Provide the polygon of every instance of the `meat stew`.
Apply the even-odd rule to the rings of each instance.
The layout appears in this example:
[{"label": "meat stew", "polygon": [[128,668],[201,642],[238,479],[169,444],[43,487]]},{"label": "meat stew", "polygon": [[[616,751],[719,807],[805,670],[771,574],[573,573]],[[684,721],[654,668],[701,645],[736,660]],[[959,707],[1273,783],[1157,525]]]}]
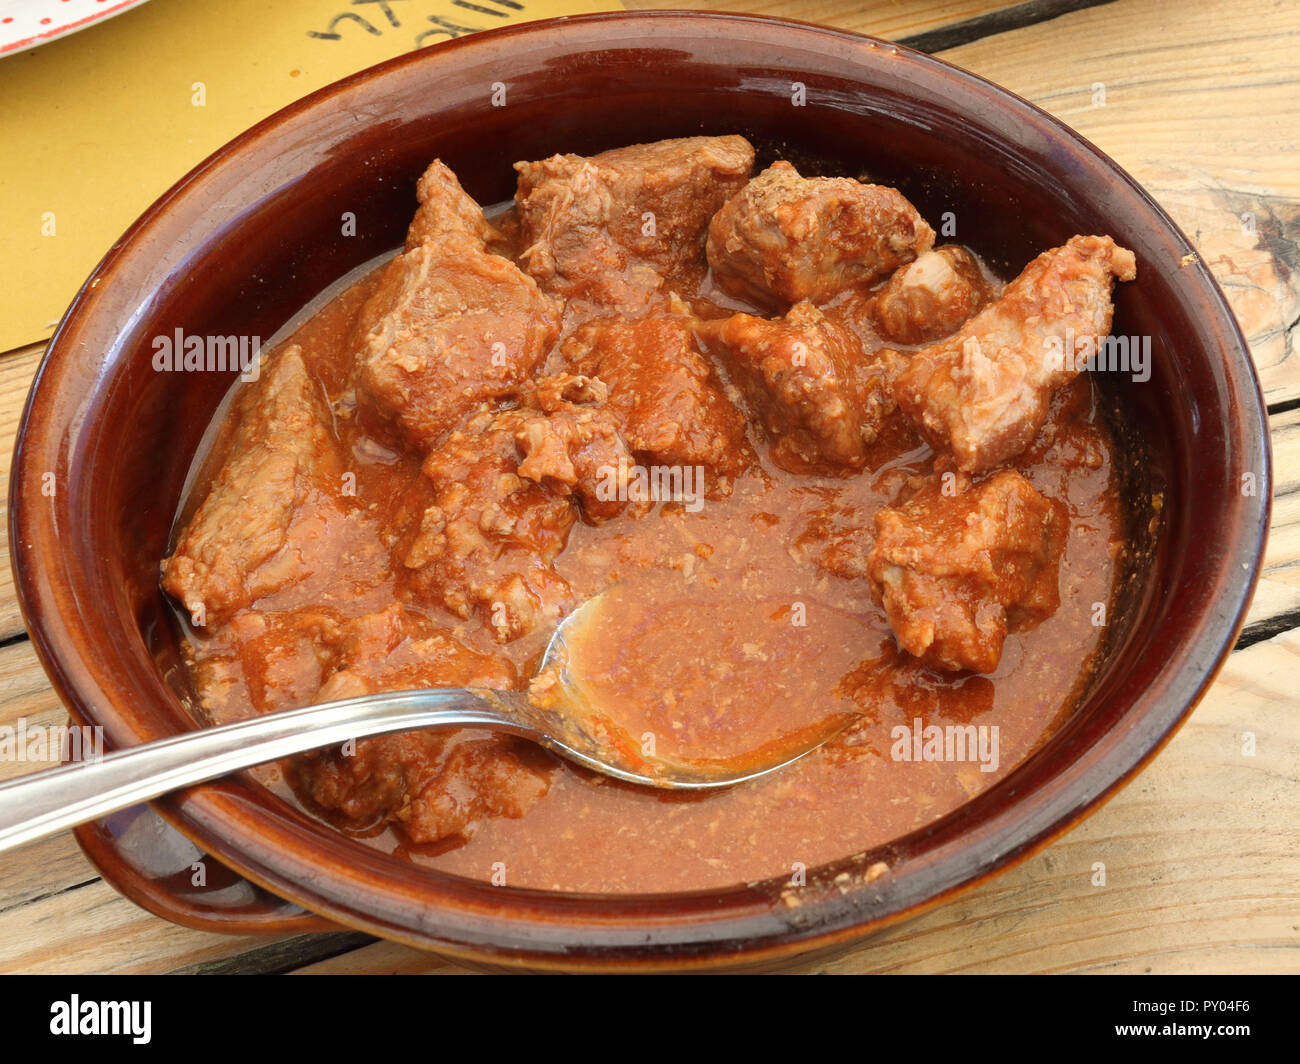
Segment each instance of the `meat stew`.
[{"label": "meat stew", "polygon": [[[488,218],[439,161],[424,173],[405,249],[336,294],[267,354],[258,380],[237,387],[181,513],[162,584],[179,605],[191,673],[205,712],[215,722],[368,692],[430,686],[527,687],[555,622],[608,587],[648,589],[591,640],[596,679],[637,707],[633,732],[716,755],[748,728],[804,725],[810,709],[845,706],[854,720],[832,743],[773,777],[691,798],[620,785],[571,766],[520,740],[470,730],[380,737],[302,757],[262,774],[266,784],[360,839],[437,868],[486,879],[504,867],[513,885],[596,892],[701,889],[785,874],[867,849],[934,821],[996,782],[1040,743],[1083,692],[1105,635],[1095,616],[1113,601],[1124,543],[1115,449],[1093,382],[1075,361],[1045,358],[1051,340],[1102,339],[1110,330],[1112,282],[1135,277],[1134,257],[1105,236],[1079,236],[1043,254],[1005,285],[967,248],[946,244],[898,191],[846,177],[806,177],[779,159],[755,177],[749,142],[734,136],[690,138],[520,164],[516,203]],[[754,615],[774,634],[769,643],[745,635]]]}]

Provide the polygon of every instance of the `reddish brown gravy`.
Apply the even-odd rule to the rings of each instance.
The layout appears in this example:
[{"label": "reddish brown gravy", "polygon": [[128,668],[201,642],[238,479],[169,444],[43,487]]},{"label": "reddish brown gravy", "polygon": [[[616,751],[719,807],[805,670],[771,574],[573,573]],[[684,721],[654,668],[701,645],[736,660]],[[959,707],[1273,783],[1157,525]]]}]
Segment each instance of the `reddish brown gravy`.
[{"label": "reddish brown gravy", "polygon": [[[775,468],[751,425],[762,468],[738,478],[730,498],[706,500],[694,513],[681,503],[662,503],[644,517],[575,525],[556,569],[582,599],[653,569],[673,572],[679,581],[746,593],[765,616],[783,616],[798,603],[809,604],[804,648],[818,643],[817,674],[865,714],[823,748],[774,775],[723,791],[688,793],[637,789],[557,761],[548,793],[520,818],[484,818],[469,840],[415,847],[390,828],[363,837],[366,844],[440,870],[485,880],[503,868],[509,885],[583,892],[653,892],[704,889],[777,876],[863,851],[935,822],[998,781],[1035,749],[1079,699],[1106,630],[1093,624],[1094,603],[1112,601],[1122,529],[1110,438],[1087,374],[1057,396],[1047,430],[1014,464],[1041,493],[1065,503],[1071,526],[1060,564],[1060,609],[1033,628],[1009,634],[997,672],[987,676],[938,674],[902,654],[865,581],[832,575],[816,561],[828,546],[851,558],[851,534],[895,498],[905,477],[931,472],[933,452],[897,417],[877,441],[866,473],[842,478],[794,475]],[[375,451],[350,419],[339,424],[341,451],[366,462],[357,505],[344,520],[323,511],[321,533],[337,549],[337,565],[256,604],[259,609],[282,610],[311,605],[347,619],[381,610],[400,596],[399,578],[375,557],[376,519],[420,472],[418,456]],[[205,681],[202,662],[230,651],[219,637],[185,627],[204,709],[217,723],[301,703],[293,662],[245,657],[217,683]],[[346,390],[346,345],[355,315],[377,280],[373,272],[329,301],[287,339],[301,346],[308,367],[332,399]],[[683,600],[657,610],[658,636],[640,657],[655,670],[636,677],[605,660],[611,686],[655,692],[678,640],[698,642],[718,620],[707,605],[694,611]],[[996,763],[901,760],[918,752],[910,735],[916,719],[923,725],[997,727]],[[526,682],[550,633],[542,630],[502,646],[475,620],[426,611],[471,648],[510,659]],[[719,649],[719,688],[755,701],[762,696],[762,677],[736,670],[735,647]],[[678,739],[694,755],[727,738],[726,716]],[[670,726],[654,699],[643,701],[637,726],[650,732]],[[261,770],[258,776],[289,802],[300,804],[277,770]],[[210,470],[222,457],[219,437],[204,467]]]},{"label": "reddish brown gravy", "polygon": [[547,704],[570,703],[577,718],[590,717],[607,744],[622,752],[626,763],[645,774],[659,776],[677,766],[739,777],[788,760],[842,729],[860,716],[853,698],[862,646],[874,633],[856,614],[827,607],[796,586],[783,590],[775,580],[763,589],[716,586],[711,577],[654,571],[629,577],[603,593],[565,633],[565,652],[543,675],[558,677],[558,700],[547,683],[542,692]]}]

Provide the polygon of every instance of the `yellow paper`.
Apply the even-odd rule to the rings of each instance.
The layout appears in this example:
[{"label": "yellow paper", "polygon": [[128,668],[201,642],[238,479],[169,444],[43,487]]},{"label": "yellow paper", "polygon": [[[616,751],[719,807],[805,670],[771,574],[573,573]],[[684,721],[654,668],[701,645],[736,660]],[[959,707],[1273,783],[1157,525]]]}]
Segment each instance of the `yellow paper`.
[{"label": "yellow paper", "polygon": [[0,59],[0,352],[48,337],[79,287],[118,236],[153,201],[189,169],[241,131],[299,97],[379,61],[472,31],[560,15],[615,8],[611,0],[153,0],[123,15],[28,52]]}]

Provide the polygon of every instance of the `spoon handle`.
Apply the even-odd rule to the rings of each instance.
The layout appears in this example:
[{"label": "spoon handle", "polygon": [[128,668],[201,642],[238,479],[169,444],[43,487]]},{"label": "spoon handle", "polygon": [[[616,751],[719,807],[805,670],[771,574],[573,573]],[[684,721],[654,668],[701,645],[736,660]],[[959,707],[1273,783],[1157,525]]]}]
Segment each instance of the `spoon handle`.
[{"label": "spoon handle", "polygon": [[509,694],[494,692],[491,704],[474,689],[442,689],[388,693],[326,703],[303,709],[271,714],[227,725],[201,729],[108,754],[98,759],[65,765],[0,785],[0,852],[181,788],[285,757],[363,737],[422,728],[485,725],[532,737],[534,731],[495,707],[509,702]]}]

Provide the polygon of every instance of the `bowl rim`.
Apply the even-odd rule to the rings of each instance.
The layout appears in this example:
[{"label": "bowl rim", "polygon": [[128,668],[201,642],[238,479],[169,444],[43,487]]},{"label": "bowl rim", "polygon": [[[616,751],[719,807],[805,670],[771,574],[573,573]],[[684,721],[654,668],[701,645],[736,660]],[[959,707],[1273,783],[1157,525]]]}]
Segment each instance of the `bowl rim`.
[{"label": "bowl rim", "polygon": [[[844,892],[810,877],[796,907],[786,907],[775,880],[716,890],[656,895],[563,894],[515,887],[488,888],[504,905],[486,901],[483,884],[433,872],[419,898],[358,854],[359,865],[307,860],[312,835],[290,817],[262,807],[239,779],[220,780],[153,803],[162,816],[214,856],[252,881],[340,924],[462,959],[531,967],[597,970],[700,966],[781,958],[849,941],[938,905],[1037,852],[1115,794],[1160,751],[1205,693],[1235,644],[1261,570],[1271,507],[1272,463],[1263,395],[1244,339],[1221,290],[1176,224],[1124,170],[1064,123],[1007,90],[937,58],[870,36],[789,19],[704,11],[652,10],[569,16],[494,28],[398,56],[323,87],[270,115],[208,156],[155,201],[113,245],[80,290],[48,345],[19,424],[11,477],[9,530],[16,591],[35,651],[61,700],[80,721],[104,724],[114,742],[149,738],[115,708],[94,670],[106,668],[87,654],[66,595],[29,551],[58,537],[49,507],[22,504],[42,465],[37,458],[57,454],[61,442],[49,409],[82,334],[94,320],[96,291],[166,217],[169,206],[218,168],[347,91],[417,66],[447,65],[516,38],[574,33],[605,25],[642,28],[648,43],[714,28],[740,34],[759,47],[803,43],[883,55],[958,89],[993,101],[1002,117],[1018,120],[1108,174],[1172,251],[1195,256],[1170,281],[1194,294],[1211,315],[1199,324],[1214,337],[1241,406],[1231,444],[1243,444],[1257,461],[1263,503],[1233,552],[1214,565],[1222,586],[1213,606],[1207,607],[1159,701],[1143,692],[1126,712],[1124,735],[1109,733],[1052,779],[992,816],[981,853],[963,852],[960,838],[950,839],[899,872]],[[367,871],[387,883],[376,888]]]}]

